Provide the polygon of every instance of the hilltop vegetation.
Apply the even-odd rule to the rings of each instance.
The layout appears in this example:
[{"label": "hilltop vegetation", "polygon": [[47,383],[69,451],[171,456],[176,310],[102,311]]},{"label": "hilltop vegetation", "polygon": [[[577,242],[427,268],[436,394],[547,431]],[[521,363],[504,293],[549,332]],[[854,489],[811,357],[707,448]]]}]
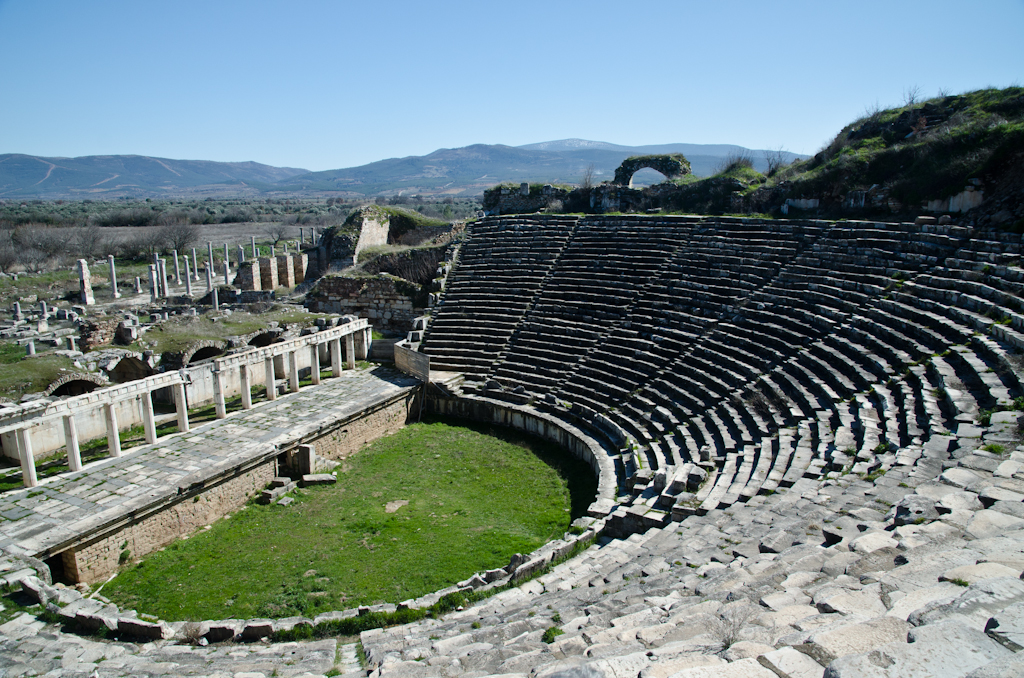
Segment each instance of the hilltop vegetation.
[{"label": "hilltop vegetation", "polygon": [[832,141],[811,158],[787,164],[779,157],[763,173],[756,170],[750,154],[733,156],[711,177],[659,185],[645,191],[646,206],[673,211],[701,213],[764,213],[779,215],[786,200],[817,199],[813,216],[849,216],[892,219],[917,216],[926,202],[945,199],[964,191],[969,183],[979,185],[986,193],[985,205],[979,214],[1000,224],[1024,227],[1020,208],[1024,185],[1020,169],[1024,164],[1024,88],[1015,87],[942,96],[885,110],[875,108],[842,129]]},{"label": "hilltop vegetation", "polygon": [[792,182],[792,190],[834,201],[841,200],[848,191],[869,190],[873,184],[887,187],[891,198],[911,208],[924,201],[948,197],[960,192],[971,178],[990,177],[1001,172],[1024,151],[1024,88],[1014,87],[1001,90],[983,90],[955,96],[944,96],[887,110],[874,110],[841,130],[831,142],[811,159],[797,162],[778,172],[777,182]]}]

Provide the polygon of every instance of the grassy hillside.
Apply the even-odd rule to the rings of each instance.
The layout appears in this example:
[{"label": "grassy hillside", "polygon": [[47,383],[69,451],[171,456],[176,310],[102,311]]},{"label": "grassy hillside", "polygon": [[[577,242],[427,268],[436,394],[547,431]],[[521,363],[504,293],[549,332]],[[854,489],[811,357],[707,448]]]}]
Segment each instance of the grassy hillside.
[{"label": "grassy hillside", "polygon": [[712,214],[733,213],[782,214],[780,207],[789,199],[817,199],[820,207],[807,211],[790,211],[790,215],[903,219],[921,215],[925,202],[944,199],[964,191],[968,183],[980,185],[986,199],[971,219],[1024,229],[1024,87],[1011,87],[944,96],[891,109],[874,110],[843,128],[829,144],[811,158],[786,164],[783,157],[775,168],[757,168],[750,154],[736,154],[711,177],[663,184],[644,191],[644,205],[669,211]]},{"label": "grassy hillside", "polygon": [[890,196],[909,208],[917,207],[922,201],[948,197],[963,190],[967,180],[1000,172],[1024,150],[1024,88],[1014,87],[1001,90],[983,90],[955,96],[946,96],[893,109],[873,111],[842,129],[829,144],[811,159],[795,163],[779,172],[774,182],[793,181],[792,191],[831,200],[841,199],[848,191],[867,190],[875,184],[888,188]]}]

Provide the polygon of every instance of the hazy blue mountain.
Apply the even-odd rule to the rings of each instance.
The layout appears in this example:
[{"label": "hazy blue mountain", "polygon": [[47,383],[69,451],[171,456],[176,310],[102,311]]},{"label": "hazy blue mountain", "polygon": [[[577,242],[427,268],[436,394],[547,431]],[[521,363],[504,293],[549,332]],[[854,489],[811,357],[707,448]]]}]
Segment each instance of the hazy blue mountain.
[{"label": "hazy blue mountain", "polygon": [[[387,159],[356,167],[314,172],[301,169],[273,167],[254,162],[223,163],[210,161],[178,160],[131,155],[48,158],[17,154],[0,155],[0,198],[90,198],[180,196],[236,196],[294,192],[305,193],[339,192],[367,196],[400,193],[477,195],[490,186],[504,182],[579,183],[589,167],[593,167],[595,183],[611,179],[616,168],[630,155],[681,152],[689,159],[694,175],[712,175],[727,157],[746,153],[758,169],[764,169],[763,152],[732,145],[670,144],[633,147],[579,139],[566,139],[516,147],[478,144],[455,149],[440,149],[427,155]],[[648,176],[637,175],[638,184],[658,180],[660,176],[651,170]],[[788,159],[803,157],[789,153]]]},{"label": "hazy blue mountain", "polygon": [[[752,157],[756,168],[763,170],[766,166],[762,151],[731,145],[670,144],[632,147],[578,139],[568,139],[515,147],[479,144],[455,149],[440,149],[428,155],[383,160],[357,167],[311,173],[286,180],[280,184],[294,190],[346,191],[369,195],[395,193],[479,193],[487,187],[504,182],[520,182],[579,183],[588,167],[593,166],[595,182],[610,179],[623,160],[632,155],[682,152],[690,162],[694,174],[704,176],[712,175],[726,157],[743,153]],[[785,157],[790,160],[806,156],[786,152]]]},{"label": "hazy blue mountain", "polygon": [[48,158],[19,154],[0,154],[0,197],[71,197],[100,199],[125,195],[145,196],[156,195],[180,195],[184,193],[239,193],[254,192],[283,179],[307,173],[305,169],[273,167],[254,162],[219,162],[195,160],[176,160],[133,155],[89,156],[74,158]]}]

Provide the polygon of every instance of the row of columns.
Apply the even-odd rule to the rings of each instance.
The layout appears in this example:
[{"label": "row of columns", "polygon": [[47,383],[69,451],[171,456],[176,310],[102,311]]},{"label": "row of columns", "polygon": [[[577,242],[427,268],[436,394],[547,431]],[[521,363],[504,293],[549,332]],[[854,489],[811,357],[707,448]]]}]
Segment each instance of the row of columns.
[{"label": "row of columns", "polygon": [[[366,360],[371,342],[370,327],[358,332],[344,336],[345,344],[346,367],[354,370],[356,360]],[[287,379],[290,392],[299,392],[298,348],[281,355],[287,363]],[[266,397],[270,402],[277,399],[277,381],[274,355],[266,357],[264,361]],[[222,370],[213,370],[213,379],[215,410],[217,418],[226,418],[226,402],[223,387]],[[243,409],[252,409],[249,364],[241,364],[239,373],[242,404]],[[328,341],[332,376],[337,377],[342,373],[341,358],[341,336]],[[309,344],[311,379],[313,386],[320,383],[320,343]]]},{"label": "row of columns", "polygon": [[[320,348],[323,342],[329,344],[332,377],[339,377],[342,371],[341,356],[341,343],[344,338],[347,369],[354,369],[356,360],[366,360],[371,342],[371,329],[368,327],[355,333],[322,342],[309,344],[311,377],[313,385],[320,384]],[[31,441],[31,425],[17,430],[16,436],[24,486],[33,488],[38,483]],[[65,414],[63,420],[69,467],[72,472],[81,470],[82,464],[79,439],[74,414]],[[103,406],[110,457],[122,456],[117,413],[118,402],[107,402]],[[158,442],[151,391],[145,391],[137,396],[141,403],[145,440],[148,445]],[[185,383],[179,382],[172,385],[179,432],[185,433],[190,431]],[[216,418],[222,419],[227,416],[224,388],[224,370],[214,369],[212,372]],[[299,392],[298,355],[299,348],[284,353],[288,368],[287,378],[290,392]],[[275,356],[271,355],[264,359],[267,400],[277,399],[277,380],[275,370]],[[247,410],[252,408],[249,365],[243,362],[239,367],[242,408]]]},{"label": "row of columns", "polygon": [[[152,301],[170,296],[167,281],[168,274],[166,261],[154,252],[153,263],[150,267],[150,287]],[[80,302],[85,305],[94,305],[95,301],[91,283],[91,276],[86,259],[81,259],[77,261],[80,280]],[[186,294],[191,295],[191,281],[200,282],[198,261],[196,248],[192,248],[192,271],[190,275],[189,257],[187,252],[183,253],[186,287]],[[114,256],[108,254],[109,275],[114,299],[122,298],[117,283]],[[212,287],[214,260],[212,241],[208,241],[208,258],[206,264],[209,292]],[[230,284],[229,245],[223,243],[223,273],[225,286]],[[175,284],[181,285],[182,281],[178,250],[173,250]],[[300,253],[304,230],[300,227],[300,238],[295,244],[296,253]],[[258,258],[255,236],[251,236],[252,257]],[[245,261],[244,248],[239,244],[239,266]],[[310,228],[310,242],[314,245],[316,237],[315,228]],[[136,294],[141,292],[138,278],[136,280]],[[287,241],[283,251],[288,252]],[[271,257],[275,251],[271,244]]]}]

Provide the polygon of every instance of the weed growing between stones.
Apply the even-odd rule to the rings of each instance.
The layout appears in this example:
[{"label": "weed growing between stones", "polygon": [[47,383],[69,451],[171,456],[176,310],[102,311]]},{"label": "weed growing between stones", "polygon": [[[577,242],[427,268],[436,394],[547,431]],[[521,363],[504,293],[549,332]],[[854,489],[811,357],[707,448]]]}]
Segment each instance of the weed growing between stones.
[{"label": "weed growing between stones", "polygon": [[553,643],[555,639],[558,636],[565,634],[563,630],[556,626],[553,626],[546,629],[543,634],[541,639],[544,643],[549,644]]}]

